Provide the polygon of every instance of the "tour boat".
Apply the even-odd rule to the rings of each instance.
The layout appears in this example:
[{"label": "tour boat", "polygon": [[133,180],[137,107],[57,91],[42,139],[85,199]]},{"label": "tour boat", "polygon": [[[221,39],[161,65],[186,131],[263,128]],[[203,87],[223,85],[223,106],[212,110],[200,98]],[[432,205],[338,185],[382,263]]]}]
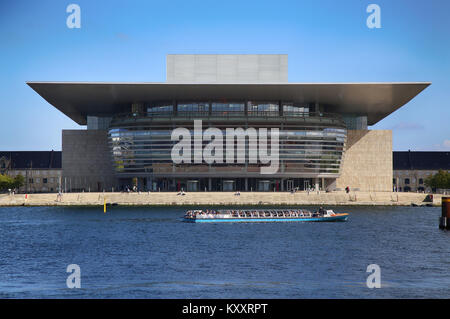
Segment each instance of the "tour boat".
[{"label": "tour boat", "polygon": [[182,221],[195,223],[204,222],[211,222],[215,223],[220,222],[325,222],[346,221],[348,218],[348,213],[336,213],[331,210],[326,210],[322,209],[316,212],[311,212],[307,210],[297,209],[264,209],[260,210],[248,209],[243,210],[235,209],[230,209],[226,210],[193,210],[187,211]]}]

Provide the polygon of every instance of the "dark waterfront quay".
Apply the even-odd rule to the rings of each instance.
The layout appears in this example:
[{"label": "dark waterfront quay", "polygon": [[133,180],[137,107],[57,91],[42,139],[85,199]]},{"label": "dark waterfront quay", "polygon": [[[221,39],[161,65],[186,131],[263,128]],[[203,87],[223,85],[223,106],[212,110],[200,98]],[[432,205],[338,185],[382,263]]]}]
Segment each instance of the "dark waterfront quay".
[{"label": "dark waterfront quay", "polygon": [[[106,215],[100,208],[50,207],[0,207],[0,297],[5,298],[249,298],[369,298],[447,298],[449,293],[450,231],[439,231],[438,224],[441,209],[433,207],[330,207],[338,212],[350,212],[349,221],[344,223],[266,223],[244,224],[190,224],[179,221],[185,211],[183,207],[163,208],[127,207],[109,207]],[[81,273],[81,288],[68,289],[66,267],[71,264],[79,265]],[[369,264],[378,264],[381,270],[381,288],[369,289],[366,285]]]}]

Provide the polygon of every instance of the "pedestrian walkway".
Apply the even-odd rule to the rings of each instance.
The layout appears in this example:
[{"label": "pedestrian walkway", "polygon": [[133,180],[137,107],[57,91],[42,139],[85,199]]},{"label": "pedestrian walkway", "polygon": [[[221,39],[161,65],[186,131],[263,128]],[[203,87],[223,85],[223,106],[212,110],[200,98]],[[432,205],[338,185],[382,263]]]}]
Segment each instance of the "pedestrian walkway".
[{"label": "pedestrian walkway", "polygon": [[[179,196],[177,192],[160,192],[102,193],[65,193],[60,195],[56,193],[38,194],[18,194],[12,195],[0,194],[0,206],[13,206],[28,205],[41,206],[76,205],[103,205],[106,199],[106,204],[131,205],[268,205],[318,205],[323,206],[346,205],[395,205],[408,206],[412,204],[424,205],[427,194],[419,193],[368,192],[353,192],[348,193],[342,192],[319,193],[295,192],[240,192],[238,197],[235,192],[185,192],[183,196]],[[433,205],[440,205],[441,195],[433,195]]]}]

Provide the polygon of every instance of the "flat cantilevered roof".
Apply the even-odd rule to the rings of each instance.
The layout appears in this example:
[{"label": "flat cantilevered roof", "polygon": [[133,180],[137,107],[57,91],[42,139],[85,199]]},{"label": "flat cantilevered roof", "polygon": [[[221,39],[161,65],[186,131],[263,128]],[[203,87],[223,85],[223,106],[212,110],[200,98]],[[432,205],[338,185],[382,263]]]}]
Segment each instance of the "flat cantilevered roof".
[{"label": "flat cantilevered roof", "polygon": [[368,125],[373,125],[407,103],[432,83],[428,82],[388,83],[280,83],[236,84],[142,83],[67,82],[28,82],[26,83],[48,102],[80,125],[86,125],[88,116],[110,116],[115,113],[129,112],[131,103],[175,100],[182,101],[240,101],[244,100],[267,101],[287,101],[303,103],[318,103],[327,105],[327,111],[336,113],[362,115],[367,115]]}]

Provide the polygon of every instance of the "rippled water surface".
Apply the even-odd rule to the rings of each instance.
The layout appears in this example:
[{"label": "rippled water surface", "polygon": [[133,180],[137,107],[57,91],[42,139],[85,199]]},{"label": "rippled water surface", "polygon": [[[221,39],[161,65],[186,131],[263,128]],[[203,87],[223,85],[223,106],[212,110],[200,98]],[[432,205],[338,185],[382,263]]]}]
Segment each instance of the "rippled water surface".
[{"label": "rippled water surface", "polygon": [[[105,215],[102,208],[23,207],[0,208],[0,297],[5,298],[435,298],[450,298],[450,233],[438,230],[440,208],[396,207],[341,207],[334,210],[351,213],[348,223],[266,223],[244,224],[190,224],[179,221],[185,208],[128,208],[110,207]],[[68,289],[66,285],[67,274],[66,267],[70,264],[78,264],[81,269],[81,289]],[[369,289],[366,285],[368,264],[378,264],[381,269],[381,289]]]}]

